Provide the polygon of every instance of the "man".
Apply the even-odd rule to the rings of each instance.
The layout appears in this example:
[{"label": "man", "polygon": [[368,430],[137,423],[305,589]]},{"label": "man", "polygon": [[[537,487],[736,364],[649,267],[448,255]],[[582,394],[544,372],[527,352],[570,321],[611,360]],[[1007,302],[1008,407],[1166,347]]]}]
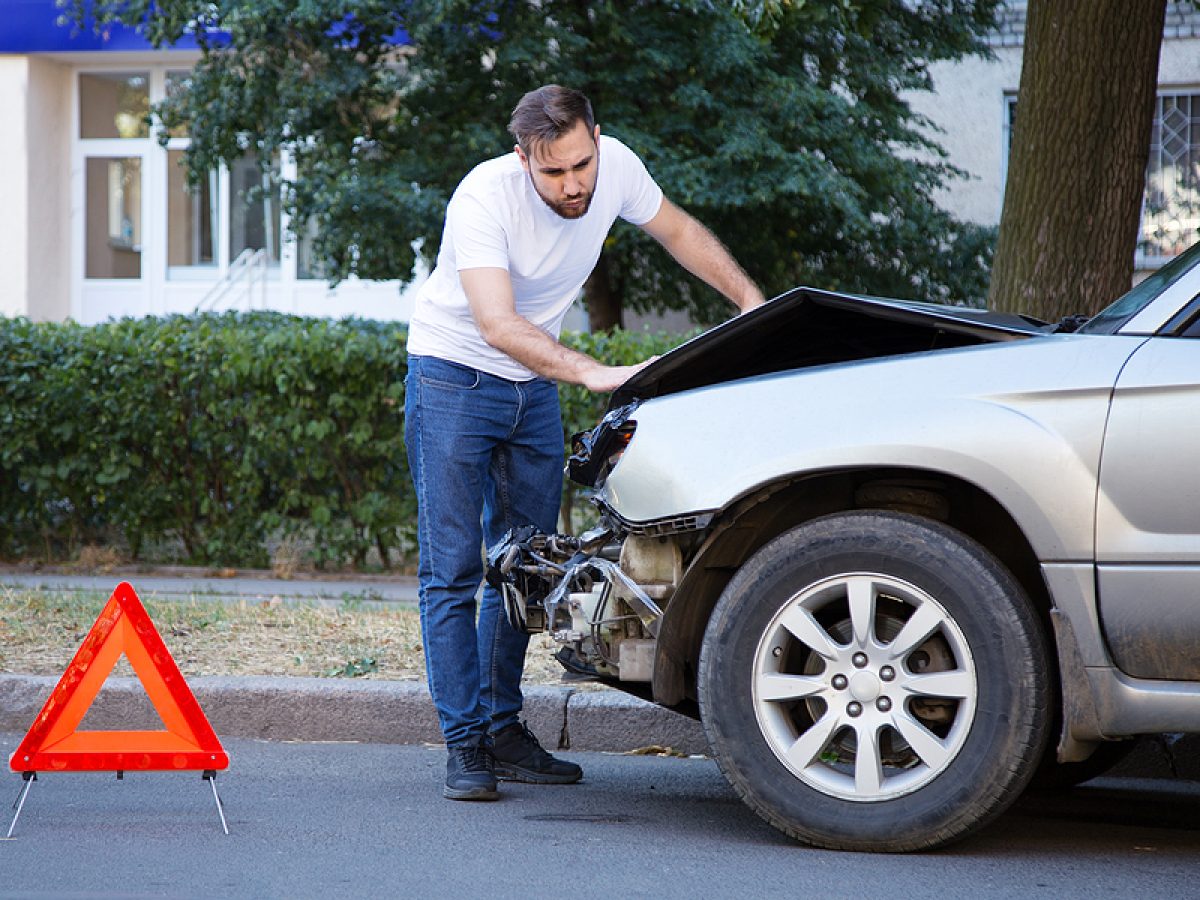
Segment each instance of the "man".
[{"label": "man", "polygon": [[481,546],[498,541],[510,527],[530,524],[554,532],[561,491],[562,431],[555,381],[579,383],[594,391],[612,391],[642,366],[606,366],[557,342],[563,318],[595,264],[617,215],[648,231],[685,267],[746,310],[763,302],[760,292],[714,236],[667,200],[631,150],[599,132],[588,100],[576,90],[549,84],[522,97],[508,126],[517,142],[515,152],[480,164],[465,177],[449,200],[438,264],[418,293],[408,339],[406,442],[418,503],[420,607],[429,686],[449,753],[444,796],[461,800],[496,799],[498,778],[538,783],[574,783],[583,775],[580,767],[547,754],[520,719],[522,674],[528,637],[509,626],[496,591],[485,588],[477,622],[475,597],[482,578]]}]

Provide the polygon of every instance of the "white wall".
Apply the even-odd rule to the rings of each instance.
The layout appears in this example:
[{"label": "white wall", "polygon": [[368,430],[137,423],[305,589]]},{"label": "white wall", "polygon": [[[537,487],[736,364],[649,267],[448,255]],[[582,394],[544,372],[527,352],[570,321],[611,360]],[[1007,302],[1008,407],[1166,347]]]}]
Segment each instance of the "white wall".
[{"label": "white wall", "polygon": [[1165,40],[1160,57],[1159,78],[1160,88],[1167,90],[1174,88],[1200,89],[1200,38]]},{"label": "white wall", "polygon": [[28,168],[27,105],[29,62],[25,56],[0,56],[0,315],[17,316],[27,314],[27,229],[29,189]]},{"label": "white wall", "polygon": [[938,129],[930,136],[948,152],[948,162],[969,173],[969,179],[952,181],[935,196],[938,203],[961,219],[987,225],[998,224],[1001,209],[1004,154],[1005,94],[1018,88],[1021,68],[1021,47],[1003,47],[994,49],[996,59],[988,60],[974,57],[958,62],[942,62],[931,67],[936,92],[908,95],[912,108],[931,120]]},{"label": "white wall", "polygon": [[0,56],[0,263],[0,315],[27,316],[40,320],[65,318],[69,310],[69,246],[67,197],[69,78],[65,67],[47,60],[21,56]]},{"label": "white wall", "polygon": [[27,119],[28,181],[31,200],[28,215],[27,274],[27,315],[36,320],[63,320],[70,313],[70,252],[68,179],[71,124],[70,117],[70,71],[67,66],[41,58],[31,58],[29,72]]}]

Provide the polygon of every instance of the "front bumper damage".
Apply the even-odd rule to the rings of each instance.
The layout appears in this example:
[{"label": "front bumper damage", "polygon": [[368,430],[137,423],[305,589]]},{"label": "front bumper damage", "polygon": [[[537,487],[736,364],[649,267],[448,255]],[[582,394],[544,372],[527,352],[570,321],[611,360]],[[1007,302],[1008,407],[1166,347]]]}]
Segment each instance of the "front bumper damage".
[{"label": "front bumper damage", "polygon": [[[512,530],[487,552],[486,579],[502,596],[507,617],[514,628],[529,633],[547,633],[563,647],[557,658],[570,670],[609,679],[648,682],[652,678],[655,645],[663,615],[663,604],[675,587],[678,564],[659,574],[652,570],[663,565],[638,558],[638,538],[617,539],[618,532],[607,521],[578,537],[540,532],[531,525]],[[639,583],[636,574],[644,576],[650,583]]]}]

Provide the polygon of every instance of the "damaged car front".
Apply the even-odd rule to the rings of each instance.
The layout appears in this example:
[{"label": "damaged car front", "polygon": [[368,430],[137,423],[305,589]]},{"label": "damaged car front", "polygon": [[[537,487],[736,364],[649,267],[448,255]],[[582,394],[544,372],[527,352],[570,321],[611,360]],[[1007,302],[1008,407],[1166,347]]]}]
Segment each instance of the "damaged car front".
[{"label": "damaged car front", "polygon": [[1138,729],[1097,713],[1097,679],[1128,682],[1103,646],[1095,596],[1097,486],[1114,385],[1153,331],[1127,325],[1172,290],[1168,275],[1117,310],[1072,334],[1076,321],[1058,327],[1009,315],[798,289],[710,331],[648,366],[615,393],[604,421],[576,439],[570,477],[595,489],[600,525],[579,537],[516,531],[489,553],[489,580],[504,592],[510,620],[529,631],[549,631],[567,667],[701,718],[714,756],[739,794],[763,819],[795,838],[827,848],[919,850],[963,837],[998,815],[1026,785],[1038,766],[1067,765]]}]

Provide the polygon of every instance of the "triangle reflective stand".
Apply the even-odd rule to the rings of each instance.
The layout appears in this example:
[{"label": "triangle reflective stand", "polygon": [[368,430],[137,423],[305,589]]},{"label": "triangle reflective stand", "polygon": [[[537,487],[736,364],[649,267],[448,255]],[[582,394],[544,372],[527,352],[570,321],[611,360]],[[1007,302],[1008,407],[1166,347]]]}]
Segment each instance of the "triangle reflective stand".
[{"label": "triangle reflective stand", "polygon": [[[216,773],[227,768],[230,760],[130,583],[122,582],[115,590],[20,745],[10,758],[10,769],[21,774],[24,782],[7,835],[10,839],[37,772],[82,771],[115,771],[119,780],[126,771],[201,771],[203,780],[210,782],[224,833],[230,833],[216,784]],[[158,731],[81,731],[78,727],[122,654],[126,656],[166,729]]]}]

